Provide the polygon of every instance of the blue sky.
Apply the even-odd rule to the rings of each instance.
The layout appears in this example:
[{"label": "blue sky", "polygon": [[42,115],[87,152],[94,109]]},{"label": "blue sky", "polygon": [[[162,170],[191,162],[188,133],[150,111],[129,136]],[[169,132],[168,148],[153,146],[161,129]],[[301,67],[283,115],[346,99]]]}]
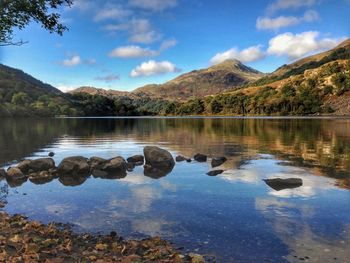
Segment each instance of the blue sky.
[{"label": "blue sky", "polygon": [[215,0],[75,0],[72,8],[61,8],[62,20],[70,29],[61,37],[47,32],[35,23],[30,24],[24,31],[16,31],[16,38],[29,42],[21,46],[1,47],[0,54],[1,63],[21,69],[39,79],[63,90],[67,90],[85,85],[108,89],[129,90],[151,83],[162,83],[188,71],[207,67],[231,58],[235,58],[263,72],[271,72],[281,65],[317,52],[331,48],[350,36],[350,0]]}]

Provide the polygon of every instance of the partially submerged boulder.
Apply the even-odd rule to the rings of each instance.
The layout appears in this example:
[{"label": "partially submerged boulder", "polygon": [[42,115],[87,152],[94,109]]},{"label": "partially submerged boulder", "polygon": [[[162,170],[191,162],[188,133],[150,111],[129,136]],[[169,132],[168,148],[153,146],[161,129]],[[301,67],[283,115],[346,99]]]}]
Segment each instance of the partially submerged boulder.
[{"label": "partially submerged boulder", "polygon": [[40,159],[31,160],[28,165],[30,171],[31,170],[35,172],[46,171],[47,171],[50,169],[56,168],[55,167],[55,163],[53,159],[51,158],[38,158]]},{"label": "partially submerged boulder", "polygon": [[85,175],[75,174],[76,175],[63,174],[61,175],[60,175],[59,179],[58,179],[61,184],[65,186],[78,186],[82,184],[86,181],[89,176]]},{"label": "partially submerged boulder", "polygon": [[23,173],[28,173],[30,168],[29,165],[31,162],[31,160],[25,160],[21,161],[21,162],[17,164],[16,168],[20,169],[22,172]]},{"label": "partially submerged boulder", "polygon": [[108,162],[108,160],[98,157],[92,157],[89,159],[90,169],[92,171],[96,169],[99,169],[104,163]]},{"label": "partially submerged boulder", "polygon": [[165,150],[155,146],[146,146],[144,149],[144,154],[146,162],[146,164],[151,166],[154,168],[170,168],[172,169],[175,164],[175,162],[172,156],[169,151]]},{"label": "partially submerged boulder", "polygon": [[90,171],[90,167],[87,158],[80,156],[76,156],[72,157],[68,157],[62,160],[59,166],[58,165],[58,170],[60,174],[69,174],[84,175],[89,173]]},{"label": "partially submerged boulder", "polygon": [[207,160],[207,156],[203,154],[198,153],[194,156],[194,160],[198,162],[206,162]]},{"label": "partially submerged boulder", "polygon": [[275,190],[278,191],[286,189],[290,189],[297,188],[303,185],[303,183],[302,179],[298,178],[288,178],[286,179],[276,178],[274,179],[266,179],[264,180],[266,184]]},{"label": "partially submerged boulder", "polygon": [[143,165],[144,161],[144,156],[142,155],[136,155],[132,156],[128,158],[127,157],[127,162],[130,163],[134,163],[136,165]]},{"label": "partially submerged boulder", "polygon": [[27,178],[27,177],[19,168],[15,167],[10,167],[7,172],[7,178],[16,179],[18,179]]},{"label": "partially submerged boulder", "polygon": [[176,156],[175,160],[177,161],[175,162],[183,162],[184,161],[189,162],[193,161],[189,158],[187,158],[181,155],[177,155],[179,156]]},{"label": "partially submerged boulder", "polygon": [[56,154],[53,152],[49,152],[48,156],[51,157],[52,157]]},{"label": "partially submerged boulder", "polygon": [[127,168],[127,164],[124,158],[119,156],[108,160],[100,165],[95,169],[92,171],[92,175],[96,178],[111,179],[120,179],[126,177],[127,173],[126,174]]},{"label": "partially submerged boulder", "polygon": [[207,175],[212,176],[216,176],[223,173],[225,171],[223,170],[213,170],[209,172],[208,171]]},{"label": "partially submerged boulder", "polygon": [[211,164],[211,165],[213,168],[221,165],[227,161],[227,158],[225,157],[214,157],[213,159],[212,157]]}]

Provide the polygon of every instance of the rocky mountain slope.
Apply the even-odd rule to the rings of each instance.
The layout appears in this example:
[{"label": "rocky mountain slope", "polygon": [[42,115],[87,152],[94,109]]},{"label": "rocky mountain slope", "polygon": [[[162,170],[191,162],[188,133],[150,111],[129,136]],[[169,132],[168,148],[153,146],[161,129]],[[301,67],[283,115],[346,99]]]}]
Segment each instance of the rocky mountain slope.
[{"label": "rocky mountain slope", "polygon": [[132,93],[137,94],[145,94],[151,97],[155,97],[166,98],[174,100],[186,100],[189,98],[194,97],[201,98],[207,95],[215,94],[226,90],[230,88],[236,88],[240,86],[259,79],[264,76],[264,74],[256,70],[246,66],[237,60],[228,60],[220,64],[201,70],[195,70],[189,73],[184,74],[164,84],[158,85],[148,85],[137,89]]}]

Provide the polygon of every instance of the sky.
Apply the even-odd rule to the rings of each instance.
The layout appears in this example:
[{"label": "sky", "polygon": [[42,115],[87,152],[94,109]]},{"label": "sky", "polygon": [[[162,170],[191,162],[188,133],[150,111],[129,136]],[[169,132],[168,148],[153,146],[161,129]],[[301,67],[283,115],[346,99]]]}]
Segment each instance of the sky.
[{"label": "sky", "polygon": [[83,86],[129,91],[147,84],[163,83],[189,71],[208,67],[230,59],[238,59],[247,65],[264,72],[271,72],[280,66],[309,55],[330,49],[350,37],[350,0],[186,0],[75,0],[71,8],[63,7],[59,10],[61,21],[70,29],[61,36],[49,33],[33,22],[24,31],[15,30],[15,38],[29,42],[21,46],[0,47],[0,63],[20,69],[29,74],[64,91]]}]

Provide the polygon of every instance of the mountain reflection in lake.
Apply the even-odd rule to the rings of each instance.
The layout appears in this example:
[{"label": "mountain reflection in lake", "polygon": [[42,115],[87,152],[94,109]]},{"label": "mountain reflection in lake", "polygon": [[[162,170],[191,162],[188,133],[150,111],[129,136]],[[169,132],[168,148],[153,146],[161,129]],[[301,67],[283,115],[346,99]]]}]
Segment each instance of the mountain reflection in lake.
[{"label": "mountain reflection in lake", "polygon": [[[39,120],[3,120],[0,129],[0,166],[7,166],[21,159],[45,156],[51,151],[55,152],[54,158],[57,165],[64,157],[80,155],[87,157],[96,156],[107,158],[118,156],[128,157],[142,152],[144,145],[155,145],[169,150],[172,154],[190,157],[197,153],[204,153],[210,157],[225,156],[229,160],[215,169],[225,171],[213,178],[205,174],[212,169],[209,163],[188,162],[177,163],[171,172],[164,176],[145,176],[142,166],[137,167],[124,178],[64,177],[46,182],[23,181],[19,182],[1,181],[2,199],[6,198],[8,203],[4,209],[11,213],[20,213],[44,222],[55,221],[72,223],[77,231],[104,232],[115,230],[122,236],[130,238],[140,238],[150,235],[159,235],[181,247],[203,254],[215,255],[220,262],[297,262],[304,260],[311,262],[347,262],[350,255],[350,191],[350,121],[337,119],[254,119],[202,118],[159,118],[155,119],[61,119]],[[277,191],[269,187],[263,180],[270,178],[302,178],[303,186]]]}]

